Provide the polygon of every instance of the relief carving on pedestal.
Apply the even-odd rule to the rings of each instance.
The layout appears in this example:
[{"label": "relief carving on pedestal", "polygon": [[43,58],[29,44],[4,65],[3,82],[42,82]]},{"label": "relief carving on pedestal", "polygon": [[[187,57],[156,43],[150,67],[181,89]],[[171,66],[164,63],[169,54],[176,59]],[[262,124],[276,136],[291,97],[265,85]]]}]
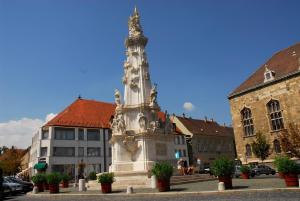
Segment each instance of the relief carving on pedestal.
[{"label": "relief carving on pedestal", "polygon": [[139,113],[138,116],[139,125],[142,132],[148,131],[147,130],[147,119],[144,115],[143,113]]},{"label": "relief carving on pedestal", "polygon": [[127,151],[131,153],[131,159],[132,161],[136,160],[134,158],[134,156],[138,150],[139,149],[138,142],[135,138],[134,136],[125,136],[124,140],[123,141],[124,146]]}]

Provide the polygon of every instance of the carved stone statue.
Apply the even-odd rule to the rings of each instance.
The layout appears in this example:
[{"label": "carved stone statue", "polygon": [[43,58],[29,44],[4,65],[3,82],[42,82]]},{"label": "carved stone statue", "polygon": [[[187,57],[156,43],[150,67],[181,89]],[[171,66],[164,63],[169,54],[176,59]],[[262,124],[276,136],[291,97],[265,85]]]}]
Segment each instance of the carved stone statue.
[{"label": "carved stone statue", "polygon": [[144,115],[143,113],[139,113],[138,115],[139,119],[138,122],[139,120],[139,125],[141,130],[144,131],[148,130],[147,129],[147,119]]},{"label": "carved stone statue", "polygon": [[151,90],[150,93],[150,106],[157,106],[157,92],[156,85],[154,85]]},{"label": "carved stone statue", "polygon": [[114,118],[112,123],[111,126],[112,129],[114,134],[125,134],[126,129],[125,122],[123,116],[123,114],[121,113],[116,113],[116,117]]},{"label": "carved stone statue", "polygon": [[164,130],[165,128],[165,133],[167,133],[167,134],[173,131],[173,125],[170,119],[170,115],[166,112],[168,111],[165,111],[165,126]]},{"label": "carved stone statue", "polygon": [[134,37],[138,37],[142,35],[143,35],[143,33],[140,23],[140,18],[139,14],[137,10],[137,8],[135,8],[134,13],[132,16],[131,15],[128,22],[129,32],[129,36]]},{"label": "carved stone statue", "polygon": [[121,97],[120,93],[118,89],[115,89],[115,95],[114,93],[115,99],[115,103],[117,106],[118,109],[121,105]]}]

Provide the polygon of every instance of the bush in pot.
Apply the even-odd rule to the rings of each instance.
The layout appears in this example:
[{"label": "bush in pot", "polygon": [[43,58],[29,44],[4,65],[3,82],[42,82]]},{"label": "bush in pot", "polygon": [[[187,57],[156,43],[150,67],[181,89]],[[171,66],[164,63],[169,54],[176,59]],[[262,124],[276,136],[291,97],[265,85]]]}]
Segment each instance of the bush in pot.
[{"label": "bush in pot", "polygon": [[283,173],[284,174],[284,178],[285,180],[286,186],[299,186],[298,175],[300,172],[300,167],[296,162],[291,160],[287,157],[283,157],[278,163],[278,161],[274,163],[278,166],[277,167],[278,171]]},{"label": "bush in pot", "polygon": [[112,191],[112,184],[114,181],[114,173],[102,173],[102,174],[98,176],[98,183],[101,183],[101,187],[102,193],[111,193]]},{"label": "bush in pot", "polygon": [[241,177],[244,179],[249,179],[250,177],[249,178],[250,174],[250,170],[251,171],[249,166],[243,165],[240,167],[241,174],[242,172]]},{"label": "bush in pot", "polygon": [[232,177],[235,168],[234,161],[228,159],[224,157],[219,157],[221,158],[218,158],[212,163],[211,168],[212,173],[219,179],[219,182],[224,182],[226,190],[227,189],[232,189]]},{"label": "bush in pot", "polygon": [[54,193],[59,193],[59,183],[60,183],[62,179],[60,174],[58,173],[54,173],[56,172],[52,173],[51,173],[46,176],[48,184],[49,184],[49,191],[51,194]]},{"label": "bush in pot", "polygon": [[171,164],[164,162],[160,163],[156,163],[153,167],[152,169],[152,173],[157,179],[157,185],[158,189],[160,192],[169,191],[170,189],[170,179],[173,174],[173,167]]},{"label": "bush in pot", "polygon": [[283,174],[281,167],[282,169],[282,163],[283,163],[287,160],[289,160],[289,158],[285,156],[276,156],[273,163],[274,163],[274,165],[277,169],[279,177],[283,179],[284,179],[284,172]]},{"label": "bush in pot", "polygon": [[31,179],[34,184],[38,189],[39,192],[44,192],[44,183],[46,183],[46,178],[44,174],[38,173],[40,174],[37,174],[33,176],[32,177]]},{"label": "bush in pot", "polygon": [[62,184],[62,188],[68,188],[69,186],[69,180],[71,180],[71,177],[67,174],[62,174],[61,177]]},{"label": "bush in pot", "polygon": [[94,172],[90,172],[89,175],[89,179],[92,180],[96,180],[97,178],[96,172],[92,171]]}]

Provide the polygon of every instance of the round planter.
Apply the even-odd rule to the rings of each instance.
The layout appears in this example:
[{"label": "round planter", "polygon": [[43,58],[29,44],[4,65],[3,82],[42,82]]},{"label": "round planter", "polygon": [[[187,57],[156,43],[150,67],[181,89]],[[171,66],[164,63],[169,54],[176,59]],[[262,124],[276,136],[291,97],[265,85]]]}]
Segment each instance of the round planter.
[{"label": "round planter", "polygon": [[241,173],[241,178],[244,179],[249,179],[250,178],[249,173]]},{"label": "round planter", "polygon": [[111,193],[112,191],[112,184],[110,183],[101,183],[101,189],[102,193]]},{"label": "round planter", "polygon": [[69,181],[62,181],[62,188],[68,188],[69,186]]},{"label": "round planter", "polygon": [[296,174],[285,174],[285,178],[284,176],[285,182],[287,187],[291,187],[296,186],[298,187],[299,186],[298,175]]},{"label": "round planter", "polygon": [[44,190],[49,190],[49,184],[48,183],[44,183]]},{"label": "round planter", "polygon": [[157,187],[159,191],[159,192],[163,192],[170,191],[170,179],[157,179]]},{"label": "round planter", "polygon": [[38,191],[39,192],[44,192],[44,184],[42,183],[40,184],[35,184],[36,187],[37,185]]},{"label": "round planter", "polygon": [[219,181],[220,182],[224,182],[225,188],[226,189],[232,189],[232,180],[231,176],[220,176],[222,177],[218,177]]},{"label": "round planter", "polygon": [[284,179],[285,175],[283,172],[278,172],[278,174],[279,178]]},{"label": "round planter", "polygon": [[54,194],[55,193],[59,193],[59,184],[49,184],[49,193]]}]

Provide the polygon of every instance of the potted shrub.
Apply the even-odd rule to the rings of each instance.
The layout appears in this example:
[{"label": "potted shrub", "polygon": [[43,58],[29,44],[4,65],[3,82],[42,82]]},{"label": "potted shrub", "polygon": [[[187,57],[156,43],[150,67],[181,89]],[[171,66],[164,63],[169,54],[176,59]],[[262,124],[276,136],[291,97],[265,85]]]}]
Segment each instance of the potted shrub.
[{"label": "potted shrub", "polygon": [[44,192],[44,184],[46,181],[45,175],[43,174],[37,174],[33,176],[32,177],[31,179],[34,184],[38,189],[39,192]]},{"label": "potted shrub", "polygon": [[62,179],[60,174],[53,172],[55,173],[52,173],[48,174],[46,178],[47,178],[47,181],[49,185],[49,191],[51,194],[54,193],[59,193],[59,183],[60,183]]},{"label": "potted shrub", "polygon": [[244,179],[249,179],[250,177],[250,167],[245,165],[242,165],[240,168],[241,173],[241,177]]},{"label": "potted shrub", "polygon": [[232,189],[232,176],[234,172],[235,167],[234,165],[234,161],[228,159],[223,157],[220,157],[213,162],[211,166],[212,173],[219,179],[219,182],[224,182],[225,188],[226,189]]},{"label": "potted shrub", "polygon": [[286,157],[285,157],[281,159],[280,162],[277,163],[278,169],[278,171],[283,173],[284,174],[284,178],[285,180],[286,186],[299,186],[298,175],[300,172],[300,166],[294,161],[293,161]]},{"label": "potted shrub", "polygon": [[[279,177],[283,179],[284,179],[284,174],[281,169],[282,165],[281,164],[286,160],[290,160],[285,156],[276,156],[273,163],[274,163],[274,165],[277,169]],[[280,170],[279,168],[280,165]]]},{"label": "potted shrub", "polygon": [[163,192],[171,190],[170,189],[170,179],[173,174],[173,167],[171,164],[164,162],[162,163],[157,163],[153,166],[152,170],[152,174],[157,177],[157,185],[159,192]]},{"label": "potted shrub", "polygon": [[62,188],[68,188],[69,186],[69,180],[72,178],[67,174],[62,174],[61,177],[62,184]]},{"label": "potted shrub", "polygon": [[98,176],[98,183],[101,183],[101,187],[102,193],[111,193],[112,191],[112,184],[114,181],[114,173],[102,173],[102,174]]}]

